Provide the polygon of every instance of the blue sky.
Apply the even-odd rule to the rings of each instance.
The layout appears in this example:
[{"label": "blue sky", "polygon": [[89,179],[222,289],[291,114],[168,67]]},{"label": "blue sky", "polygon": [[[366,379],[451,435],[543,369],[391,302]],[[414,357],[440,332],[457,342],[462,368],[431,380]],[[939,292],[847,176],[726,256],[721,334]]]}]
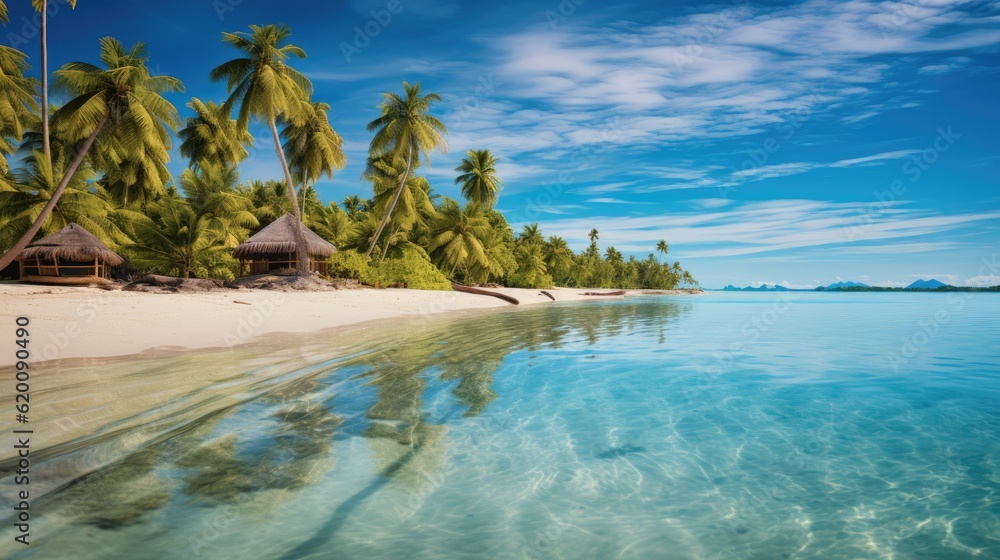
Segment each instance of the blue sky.
[{"label": "blue sky", "polygon": [[[1000,169],[1000,3],[939,0],[760,2],[632,2],[608,6],[595,0],[543,0],[486,5],[445,0],[352,0],[348,2],[274,2],[270,0],[181,0],[159,3],[118,0],[81,0],[75,12],[56,0],[50,25],[52,68],[70,60],[97,61],[97,38],[111,34],[126,43],[146,41],[154,69],[183,79],[188,91],[170,97],[186,116],[189,97],[222,101],[225,87],[207,79],[211,68],[235,56],[220,40],[220,32],[245,30],[249,24],[286,23],[310,57],[296,65],[315,82],[315,99],[331,103],[334,126],[345,139],[348,167],[317,187],[325,201],[371,190],[359,179],[370,137],[364,126],[376,116],[381,90],[400,91],[404,79],[444,96],[437,112],[449,128],[447,154],[433,154],[427,175],[437,193],[457,197],[453,169],[467,149],[488,148],[501,157],[500,173],[507,184],[498,205],[515,227],[538,221],[547,235],[562,235],[579,251],[592,227],[600,229],[600,244],[644,257],[660,238],[705,287],[771,282],[807,287],[850,279],[885,285],[906,285],[920,276],[961,284],[1000,284],[1000,195],[997,188]],[[258,142],[241,169],[243,178],[279,178],[280,171],[266,130],[253,126]],[[13,6],[5,40],[37,58],[36,31],[24,6]],[[178,173],[186,163],[176,157],[171,170]]]}]

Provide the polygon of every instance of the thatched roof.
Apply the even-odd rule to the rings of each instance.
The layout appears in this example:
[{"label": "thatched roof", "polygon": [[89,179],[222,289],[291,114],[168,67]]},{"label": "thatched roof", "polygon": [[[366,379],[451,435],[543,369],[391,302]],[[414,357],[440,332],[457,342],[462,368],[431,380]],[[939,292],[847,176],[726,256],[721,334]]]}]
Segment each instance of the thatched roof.
[{"label": "thatched roof", "polygon": [[21,253],[18,258],[22,260],[33,259],[37,256],[46,260],[55,260],[84,262],[92,261],[96,258],[111,266],[117,266],[124,262],[122,258],[112,251],[100,240],[81,226],[75,223],[71,223],[60,231],[29,244]]},{"label": "thatched roof", "polygon": [[[236,257],[246,259],[268,254],[295,253],[297,245],[296,219],[290,214],[286,214],[270,224],[235,248],[234,253]],[[309,256],[328,257],[336,252],[336,247],[325,240],[308,228],[303,225],[303,232],[306,239]]]}]

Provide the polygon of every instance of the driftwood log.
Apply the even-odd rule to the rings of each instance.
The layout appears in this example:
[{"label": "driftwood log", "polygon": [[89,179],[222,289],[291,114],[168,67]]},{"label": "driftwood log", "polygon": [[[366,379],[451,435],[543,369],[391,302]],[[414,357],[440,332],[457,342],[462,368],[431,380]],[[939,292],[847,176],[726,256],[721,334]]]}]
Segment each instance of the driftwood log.
[{"label": "driftwood log", "polygon": [[550,292],[543,290],[540,293],[543,295],[547,296],[550,300],[555,301],[555,298]]},{"label": "driftwood log", "polygon": [[519,301],[515,298],[508,295],[488,290],[466,286],[459,284],[452,284],[453,290],[460,292],[473,294],[490,296],[498,298],[514,305],[519,305]]},{"label": "driftwood log", "polygon": [[586,292],[582,295],[589,296],[624,296],[627,292],[624,290],[618,290],[620,291],[606,292]]}]

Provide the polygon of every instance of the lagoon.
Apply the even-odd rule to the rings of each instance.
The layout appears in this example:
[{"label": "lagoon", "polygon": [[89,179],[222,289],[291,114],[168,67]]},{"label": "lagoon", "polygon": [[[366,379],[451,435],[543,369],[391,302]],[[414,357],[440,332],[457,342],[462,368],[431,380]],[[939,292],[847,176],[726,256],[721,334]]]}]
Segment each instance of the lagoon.
[{"label": "lagoon", "polygon": [[[624,300],[532,306],[287,338],[243,348],[60,365],[61,385],[36,396],[59,411],[51,421],[73,435],[37,453],[38,488],[46,494],[32,502],[32,545],[15,547],[8,517],[0,534],[0,552],[17,559],[362,558],[673,558],[681,559],[784,558],[1000,558],[1000,297],[994,294],[792,292],[630,297]],[[125,405],[104,422],[100,395],[111,393]],[[79,399],[91,399],[91,415],[81,414]],[[4,496],[13,491],[4,472]]]}]

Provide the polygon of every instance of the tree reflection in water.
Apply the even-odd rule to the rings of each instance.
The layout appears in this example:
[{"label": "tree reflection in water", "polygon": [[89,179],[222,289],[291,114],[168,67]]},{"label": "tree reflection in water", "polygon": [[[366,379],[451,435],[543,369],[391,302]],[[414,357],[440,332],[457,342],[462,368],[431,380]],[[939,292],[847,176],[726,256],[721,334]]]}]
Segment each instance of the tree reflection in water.
[{"label": "tree reflection in water", "polygon": [[[448,455],[447,425],[458,417],[474,417],[485,413],[500,396],[494,389],[494,376],[512,353],[572,348],[589,354],[600,340],[620,336],[634,330],[658,329],[661,345],[671,341],[664,333],[687,307],[674,301],[637,300],[519,309],[460,319],[435,319],[429,328],[396,331],[368,352],[337,362],[336,350],[316,354],[314,363],[331,365],[312,368],[300,378],[277,383],[246,400],[168,434],[110,466],[78,480],[46,499],[80,522],[110,530],[139,522],[167,504],[223,504],[263,496],[274,505],[292,497],[297,491],[318,482],[335,467],[334,438],[345,417],[357,417],[363,411],[348,409],[374,388],[375,401],[363,413],[366,424],[361,433],[370,448],[377,478],[333,511],[323,530],[335,531],[356,506],[387,482],[408,493],[420,493],[443,479]],[[440,388],[442,383],[449,385],[455,404],[439,418],[430,418],[423,401],[429,388]],[[317,533],[300,553],[331,536]],[[327,341],[327,348],[338,348],[337,340]],[[346,379],[342,371],[361,372]],[[343,393],[357,397],[337,400]]]}]

